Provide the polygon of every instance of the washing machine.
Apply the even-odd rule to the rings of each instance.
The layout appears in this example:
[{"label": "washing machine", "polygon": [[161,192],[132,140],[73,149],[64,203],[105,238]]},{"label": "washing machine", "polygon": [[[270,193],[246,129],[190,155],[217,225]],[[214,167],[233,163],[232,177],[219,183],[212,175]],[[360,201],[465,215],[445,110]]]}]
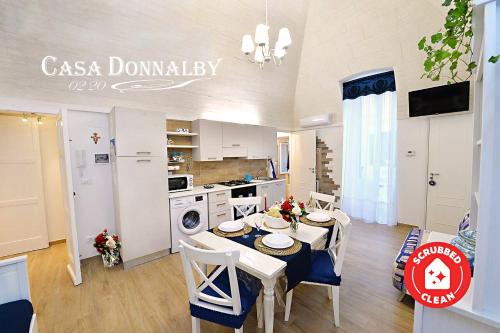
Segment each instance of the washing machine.
[{"label": "washing machine", "polygon": [[201,194],[170,199],[170,211],[171,231],[172,245],[171,252],[175,253],[179,251],[179,240],[188,241],[188,237],[192,235],[208,229],[208,203],[207,194]]}]

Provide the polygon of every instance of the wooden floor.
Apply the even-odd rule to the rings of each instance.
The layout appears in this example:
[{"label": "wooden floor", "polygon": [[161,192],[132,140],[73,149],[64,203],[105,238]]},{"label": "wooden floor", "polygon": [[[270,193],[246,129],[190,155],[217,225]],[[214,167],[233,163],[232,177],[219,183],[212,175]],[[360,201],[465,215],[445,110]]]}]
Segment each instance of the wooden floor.
[{"label": "wooden floor", "polygon": [[[82,263],[83,285],[73,287],[65,267],[65,244],[56,244],[45,250],[35,251],[28,254],[32,298],[39,322],[39,333],[79,332],[191,332],[186,290],[179,255],[171,255],[125,272],[120,268],[105,269],[99,256],[86,260]],[[327,289],[315,286],[301,285],[295,289],[290,320],[287,324],[283,320],[283,308],[277,307],[274,332],[411,332],[413,323],[413,305],[411,299],[402,304],[398,300],[399,293],[391,286],[391,272],[392,262],[409,228],[405,226],[392,227],[354,222],[343,271],[340,295],[341,328],[334,328],[330,302],[327,297]],[[244,332],[264,332],[256,327],[255,308],[244,324]],[[231,332],[233,330],[202,321],[202,332]]]}]

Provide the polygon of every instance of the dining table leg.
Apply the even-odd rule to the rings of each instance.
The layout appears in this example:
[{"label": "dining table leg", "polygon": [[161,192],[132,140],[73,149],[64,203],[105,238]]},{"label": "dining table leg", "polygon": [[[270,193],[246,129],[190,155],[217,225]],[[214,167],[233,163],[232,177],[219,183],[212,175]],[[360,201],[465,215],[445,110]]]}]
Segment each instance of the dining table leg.
[{"label": "dining table leg", "polygon": [[264,288],[264,315],[265,333],[273,333],[274,315],[274,290],[276,282],[276,277],[271,279],[262,279],[262,283]]}]

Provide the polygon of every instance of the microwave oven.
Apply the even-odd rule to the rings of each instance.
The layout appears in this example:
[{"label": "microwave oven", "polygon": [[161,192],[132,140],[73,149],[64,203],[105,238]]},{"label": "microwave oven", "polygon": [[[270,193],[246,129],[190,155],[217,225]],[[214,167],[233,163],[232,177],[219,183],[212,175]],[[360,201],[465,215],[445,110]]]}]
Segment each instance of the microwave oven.
[{"label": "microwave oven", "polygon": [[172,175],[168,175],[168,186],[169,192],[175,192],[192,190],[193,188],[193,175],[187,174],[176,174]]}]

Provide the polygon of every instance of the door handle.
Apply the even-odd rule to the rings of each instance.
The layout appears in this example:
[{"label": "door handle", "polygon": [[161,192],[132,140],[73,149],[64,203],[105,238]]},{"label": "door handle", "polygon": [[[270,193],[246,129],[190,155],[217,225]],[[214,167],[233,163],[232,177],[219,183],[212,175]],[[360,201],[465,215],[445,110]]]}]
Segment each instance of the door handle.
[{"label": "door handle", "polygon": [[438,173],[430,173],[431,178],[435,176],[441,175]]}]

